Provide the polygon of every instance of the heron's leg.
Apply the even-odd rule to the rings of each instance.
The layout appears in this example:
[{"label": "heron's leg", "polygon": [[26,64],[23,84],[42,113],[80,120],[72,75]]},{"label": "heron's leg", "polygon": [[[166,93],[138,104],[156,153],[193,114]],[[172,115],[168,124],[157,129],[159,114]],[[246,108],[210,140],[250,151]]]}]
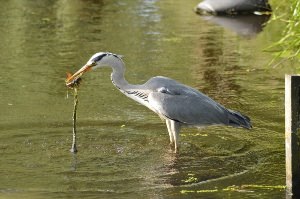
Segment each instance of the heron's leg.
[{"label": "heron's leg", "polygon": [[168,130],[170,141],[171,146],[174,142],[174,139],[171,127],[171,120],[167,119],[166,120],[166,125]]},{"label": "heron's leg", "polygon": [[170,120],[171,126],[171,131],[172,131],[175,144],[175,153],[177,153],[179,148],[179,139],[180,127],[180,123],[177,122],[173,120]]}]

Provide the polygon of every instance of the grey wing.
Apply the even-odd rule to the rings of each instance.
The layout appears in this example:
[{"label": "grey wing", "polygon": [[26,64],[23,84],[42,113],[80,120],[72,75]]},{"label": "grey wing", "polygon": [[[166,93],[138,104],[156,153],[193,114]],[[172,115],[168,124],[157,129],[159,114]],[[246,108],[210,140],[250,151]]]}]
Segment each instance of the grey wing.
[{"label": "grey wing", "polygon": [[152,107],[157,113],[170,119],[175,120],[188,125],[202,126],[218,124],[228,124],[229,122],[227,109],[222,106],[205,95],[201,93],[197,94],[193,93],[186,93],[180,94],[179,92],[175,93],[167,92],[163,89],[160,89],[164,92],[153,92],[148,95],[149,103]]}]

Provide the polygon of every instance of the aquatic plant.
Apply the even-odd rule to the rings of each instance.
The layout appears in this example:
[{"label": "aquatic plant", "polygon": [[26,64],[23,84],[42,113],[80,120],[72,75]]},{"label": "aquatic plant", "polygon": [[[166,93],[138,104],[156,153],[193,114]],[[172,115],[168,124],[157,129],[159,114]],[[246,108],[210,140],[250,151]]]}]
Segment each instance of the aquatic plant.
[{"label": "aquatic plant", "polygon": [[188,174],[188,178],[184,180],[182,180],[182,182],[189,183],[194,183],[198,182],[198,178],[193,176],[196,174]]},{"label": "aquatic plant", "polygon": [[242,186],[233,185],[223,188],[206,189],[198,190],[181,190],[180,193],[182,194],[199,193],[203,193],[222,192],[254,192],[262,190],[278,190],[282,191],[285,190],[286,186],[282,185],[262,185],[248,184],[246,185],[240,185]]}]

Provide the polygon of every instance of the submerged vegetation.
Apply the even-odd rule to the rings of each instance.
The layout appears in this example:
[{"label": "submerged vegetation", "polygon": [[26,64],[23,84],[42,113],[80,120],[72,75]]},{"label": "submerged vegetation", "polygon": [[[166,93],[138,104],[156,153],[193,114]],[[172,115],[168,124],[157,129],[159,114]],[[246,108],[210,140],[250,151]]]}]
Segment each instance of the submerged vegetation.
[{"label": "submerged vegetation", "polygon": [[275,47],[280,49],[279,50],[276,57],[284,58],[284,60],[289,59],[295,59],[300,60],[300,7],[300,1],[296,0],[293,0],[290,6],[290,11],[288,17],[281,18],[287,25],[285,29],[283,31],[282,38],[271,47]]},{"label": "submerged vegetation", "polygon": [[193,190],[181,190],[180,192],[181,194],[198,193],[203,193],[222,192],[253,192],[261,190],[271,190],[269,191],[276,190],[284,190],[286,187],[283,185],[260,185],[251,184],[247,185],[243,185],[239,186],[234,185],[219,189],[216,188],[214,189]]}]

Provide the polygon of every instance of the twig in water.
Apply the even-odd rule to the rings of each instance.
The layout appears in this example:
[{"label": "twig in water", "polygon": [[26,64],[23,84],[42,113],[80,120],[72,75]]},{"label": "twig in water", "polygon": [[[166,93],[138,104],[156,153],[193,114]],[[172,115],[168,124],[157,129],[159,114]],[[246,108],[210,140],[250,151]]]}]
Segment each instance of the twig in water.
[{"label": "twig in water", "polygon": [[[76,143],[77,139],[76,134],[76,123],[77,115],[78,97],[78,90],[81,80],[80,76],[70,81],[66,80],[66,86],[69,88],[74,90],[74,98],[73,115],[73,137],[72,146],[70,150],[72,153],[76,153],[78,152]],[[67,75],[70,76],[70,74]]]},{"label": "twig in water", "polygon": [[78,92],[77,87],[74,87],[74,100],[73,117],[73,139],[72,146],[70,150],[72,153],[76,153],[78,152],[76,144],[77,137],[76,136],[76,125],[77,113],[78,97]]}]

